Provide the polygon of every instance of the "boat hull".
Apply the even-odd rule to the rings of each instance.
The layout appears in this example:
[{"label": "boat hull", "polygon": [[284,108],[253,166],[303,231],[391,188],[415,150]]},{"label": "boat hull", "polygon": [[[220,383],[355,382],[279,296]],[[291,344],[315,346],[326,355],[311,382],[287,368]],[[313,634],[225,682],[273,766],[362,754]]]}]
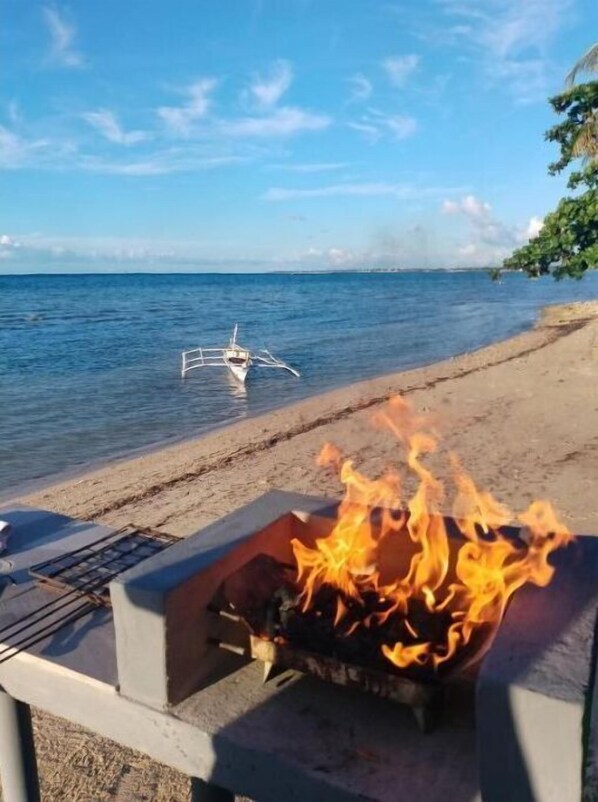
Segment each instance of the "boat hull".
[{"label": "boat hull", "polygon": [[244,384],[246,380],[247,374],[249,369],[249,365],[237,364],[232,363],[227,360],[227,365],[230,371],[235,378],[240,382]]}]

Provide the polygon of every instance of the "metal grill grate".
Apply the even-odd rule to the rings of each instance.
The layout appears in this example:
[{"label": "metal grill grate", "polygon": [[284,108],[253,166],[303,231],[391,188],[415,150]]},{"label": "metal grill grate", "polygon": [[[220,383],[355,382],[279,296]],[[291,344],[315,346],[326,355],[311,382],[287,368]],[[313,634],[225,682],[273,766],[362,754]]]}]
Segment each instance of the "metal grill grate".
[{"label": "metal grill grate", "polygon": [[61,591],[73,589],[91,597],[98,602],[109,606],[110,600],[108,583],[117,576],[142,561],[156,554],[176,542],[179,538],[147,528],[142,529],[131,526],[127,526],[120,530],[77,550],[38,564],[32,567],[29,572],[41,585]]},{"label": "metal grill grate", "polygon": [[[56,591],[56,597],[30,610],[22,617],[0,628],[0,665],[21,652],[50,637],[64,627],[87,615],[99,606],[110,607],[109,583],[120,574],[175,543],[179,538],[154,530],[138,528],[130,525],[71,552],[33,566],[29,572],[39,586]],[[22,592],[31,592],[31,587]]]}]

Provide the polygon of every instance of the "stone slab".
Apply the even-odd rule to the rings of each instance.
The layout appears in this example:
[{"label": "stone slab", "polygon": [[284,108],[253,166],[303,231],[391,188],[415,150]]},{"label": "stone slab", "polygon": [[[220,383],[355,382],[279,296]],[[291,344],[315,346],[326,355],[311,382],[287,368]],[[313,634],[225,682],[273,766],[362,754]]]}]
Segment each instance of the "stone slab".
[{"label": "stone slab", "polygon": [[445,722],[429,735],[421,735],[409,709],[333,686],[312,678],[280,676],[277,682],[262,684],[262,667],[252,662],[189,698],[171,711],[159,711],[119,695],[114,688],[26,654],[0,667],[0,683],[13,697],[72,721],[179,770],[262,802],[402,802],[424,799],[428,802],[480,802],[477,768],[473,702],[457,699],[449,705]]},{"label": "stone slab", "polygon": [[587,750],[587,720],[591,710],[595,665],[595,639],[598,614],[598,538],[580,536],[574,543],[550,558],[557,568],[552,582],[546,589],[527,586],[517,592],[510,604],[492,647],[482,664],[478,684],[477,717],[482,791],[486,802],[499,802],[507,798],[516,802],[579,800],[582,796],[582,780]]},{"label": "stone slab", "polygon": [[[54,513],[21,505],[7,504],[0,508],[0,519],[9,521],[13,527],[7,549],[0,557],[0,580],[4,579],[0,597],[0,641],[4,646],[15,642],[24,635],[10,636],[13,630],[3,638],[1,631],[12,623],[22,619],[40,607],[57,598],[55,593],[38,588],[27,572],[31,566],[82,547],[112,532],[112,528],[68,518]],[[29,648],[28,652],[54,663],[116,686],[118,682],[117,673],[114,627],[110,610],[98,609]]]}]

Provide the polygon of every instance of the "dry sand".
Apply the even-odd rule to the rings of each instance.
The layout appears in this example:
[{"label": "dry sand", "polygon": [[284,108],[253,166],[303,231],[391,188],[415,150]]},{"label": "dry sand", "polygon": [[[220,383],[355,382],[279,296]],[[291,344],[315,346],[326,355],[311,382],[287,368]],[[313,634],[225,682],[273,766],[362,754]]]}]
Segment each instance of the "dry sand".
[{"label": "dry sand", "polygon": [[[339,496],[342,490],[335,475],[315,468],[314,458],[324,441],[332,440],[348,455],[354,456],[360,469],[371,477],[402,458],[397,445],[388,435],[371,427],[370,418],[391,394],[401,393],[419,409],[436,413],[446,446],[457,453],[480,487],[491,489],[498,499],[514,510],[522,510],[535,498],[550,499],[570,528],[578,533],[598,533],[598,302],[548,308],[535,329],[503,342],[434,365],[353,385],[235,425],[198,439],[115,464],[20,498],[22,502],[78,517],[119,525],[130,522],[158,527],[183,537],[272,488]],[[89,733],[40,713],[35,719],[44,800],[119,800],[123,802],[180,800],[187,799],[187,780],[173,771]],[[446,473],[440,458],[437,467],[441,479]]]}]

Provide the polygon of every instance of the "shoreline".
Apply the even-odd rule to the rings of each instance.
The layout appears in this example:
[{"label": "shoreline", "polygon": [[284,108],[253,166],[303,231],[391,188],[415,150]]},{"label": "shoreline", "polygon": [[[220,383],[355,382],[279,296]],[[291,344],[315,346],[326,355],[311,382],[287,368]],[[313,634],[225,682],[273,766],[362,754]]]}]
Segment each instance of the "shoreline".
[{"label": "shoreline", "polygon": [[[21,497],[20,502],[87,519],[95,518],[117,527],[128,523],[157,527],[176,535],[188,535],[273,488],[340,498],[343,489],[336,475],[315,467],[314,459],[326,439],[335,442],[347,456],[355,456],[357,468],[369,477],[380,475],[391,462],[398,463],[396,442],[385,432],[371,427],[371,417],[393,393],[402,392],[418,410],[434,412],[448,448],[456,451],[479,488],[487,490],[517,513],[535,498],[549,499],[573,532],[598,535],[598,500],[594,483],[598,474],[598,301],[545,308],[533,329],[466,354],[423,367],[351,385],[222,428],[210,434],[115,463]],[[114,778],[105,798],[117,802],[150,795],[158,802],[188,797],[188,779],[174,770],[79,727],[37,710],[33,715],[44,797],[55,802],[64,799],[65,782],[74,799],[91,799],[97,791],[98,776]],[[427,455],[426,462],[442,481],[449,477],[433,464],[436,455]],[[73,770],[72,754],[82,755]]]},{"label": "shoreline", "polygon": [[[78,463],[55,473],[23,480],[0,491],[0,504],[36,494],[57,486],[83,479],[90,474],[113,468],[121,463],[138,459],[179,446],[193,443],[244,423],[266,417],[271,414],[287,409],[291,410],[300,405],[357,387],[366,387],[372,383],[396,379],[401,376],[416,371],[430,369],[484,351],[501,343],[507,343],[535,330],[540,326],[544,315],[549,310],[592,302],[585,301],[567,305],[557,304],[543,307],[538,311],[537,318],[530,327],[509,336],[441,360],[422,364],[339,385],[299,400],[278,405],[228,422],[215,423],[196,434],[174,435],[155,442],[123,450],[112,455]],[[373,403],[383,400],[377,398]]]},{"label": "shoreline", "polygon": [[[514,361],[527,359],[590,326],[598,320],[598,301],[585,301],[580,303],[545,307],[533,328],[505,340],[429,365],[351,384],[239,421],[215,429],[195,437],[150,446],[137,456],[127,455],[59,479],[25,491],[22,486],[11,490],[10,499],[52,509],[65,514],[122,523],[125,512],[135,513],[137,523],[151,524],[144,517],[144,509],[208,479],[212,486],[214,476],[225,473],[250,460],[259,461],[273,449],[284,447],[319,434],[322,443],[330,427],[339,428],[384,403],[390,395],[399,392],[407,397],[437,393],[442,386],[477,378],[478,374],[500,368],[508,369]],[[152,516],[151,525],[168,527],[170,516]],[[197,528],[190,525],[174,526],[174,534],[187,534]],[[201,526],[212,519],[209,513],[199,516]],[[317,485],[317,470],[313,468],[313,478]],[[245,492],[240,495],[246,500],[252,495]]]}]

